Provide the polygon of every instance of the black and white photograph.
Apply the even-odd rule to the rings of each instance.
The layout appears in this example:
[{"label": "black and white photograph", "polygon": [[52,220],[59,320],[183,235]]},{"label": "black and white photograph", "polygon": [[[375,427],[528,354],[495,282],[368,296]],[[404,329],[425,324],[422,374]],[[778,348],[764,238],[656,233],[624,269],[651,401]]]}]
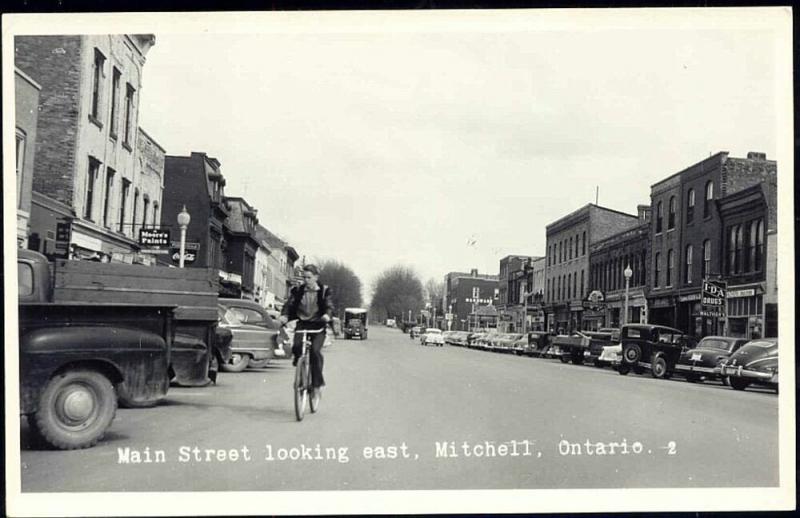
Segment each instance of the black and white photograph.
[{"label": "black and white photograph", "polygon": [[3,15],[3,126],[6,494],[11,516],[125,516],[786,510],[795,509],[795,401],[792,11],[789,7],[706,8],[21,14]]}]

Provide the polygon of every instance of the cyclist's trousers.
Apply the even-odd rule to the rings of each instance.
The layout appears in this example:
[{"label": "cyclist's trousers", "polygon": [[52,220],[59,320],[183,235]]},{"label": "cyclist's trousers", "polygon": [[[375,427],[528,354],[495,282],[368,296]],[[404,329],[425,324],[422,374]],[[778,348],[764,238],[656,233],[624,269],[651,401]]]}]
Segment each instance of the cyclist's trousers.
[{"label": "cyclist's trousers", "polygon": [[[324,360],[321,351],[325,341],[325,332],[321,333],[308,335],[311,340],[310,355],[310,361],[311,383],[312,387],[319,387],[325,385],[323,374],[323,366]],[[299,358],[302,354],[302,348],[303,334],[295,332],[292,352],[295,358]],[[314,323],[307,323],[302,321],[298,321],[296,330],[316,330],[324,328],[324,324]]]}]

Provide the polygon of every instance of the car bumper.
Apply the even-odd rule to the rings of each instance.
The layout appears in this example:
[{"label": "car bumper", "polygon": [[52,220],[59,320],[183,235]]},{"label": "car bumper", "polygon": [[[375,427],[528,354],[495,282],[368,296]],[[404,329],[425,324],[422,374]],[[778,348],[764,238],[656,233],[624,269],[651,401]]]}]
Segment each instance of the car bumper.
[{"label": "car bumper", "polygon": [[778,384],[778,373],[773,373],[750,370],[744,368],[744,366],[722,366],[714,370],[716,373],[722,376],[729,376],[747,378],[764,382],[773,383]]},{"label": "car bumper", "polygon": [[680,364],[676,364],[675,370],[683,372],[694,373],[694,372],[706,374],[717,375],[718,373],[718,369],[713,367],[707,367],[696,365]]}]

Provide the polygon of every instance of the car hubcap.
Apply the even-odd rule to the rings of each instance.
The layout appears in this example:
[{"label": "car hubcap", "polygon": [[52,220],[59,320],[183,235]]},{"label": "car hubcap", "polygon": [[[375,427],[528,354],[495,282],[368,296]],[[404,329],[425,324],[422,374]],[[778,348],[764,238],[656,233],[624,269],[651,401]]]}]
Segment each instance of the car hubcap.
[{"label": "car hubcap", "polygon": [[74,426],[82,423],[89,419],[95,407],[95,400],[94,395],[88,387],[74,386],[67,389],[60,398],[58,406],[60,415],[63,420],[66,424]]}]

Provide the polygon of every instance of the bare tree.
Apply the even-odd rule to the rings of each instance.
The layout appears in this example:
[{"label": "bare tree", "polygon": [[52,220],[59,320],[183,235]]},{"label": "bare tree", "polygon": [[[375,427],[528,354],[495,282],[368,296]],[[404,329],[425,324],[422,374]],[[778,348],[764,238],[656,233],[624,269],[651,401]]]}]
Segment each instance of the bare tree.
[{"label": "bare tree", "polygon": [[355,273],[348,267],[339,261],[330,259],[321,261],[318,265],[320,272],[320,281],[330,287],[333,300],[337,315],[342,318],[345,307],[360,307],[363,303],[362,292],[362,283]]},{"label": "bare tree", "polygon": [[438,300],[442,298],[444,293],[444,283],[435,279],[436,278],[431,278],[426,281],[425,285],[425,289],[428,299],[433,303]]},{"label": "bare tree", "polygon": [[400,265],[396,265],[389,268],[379,275],[373,287],[373,293],[370,310],[374,317],[379,321],[389,318],[394,318],[400,321],[407,321],[409,313],[416,316],[424,307],[424,289],[418,275],[411,268]]}]

